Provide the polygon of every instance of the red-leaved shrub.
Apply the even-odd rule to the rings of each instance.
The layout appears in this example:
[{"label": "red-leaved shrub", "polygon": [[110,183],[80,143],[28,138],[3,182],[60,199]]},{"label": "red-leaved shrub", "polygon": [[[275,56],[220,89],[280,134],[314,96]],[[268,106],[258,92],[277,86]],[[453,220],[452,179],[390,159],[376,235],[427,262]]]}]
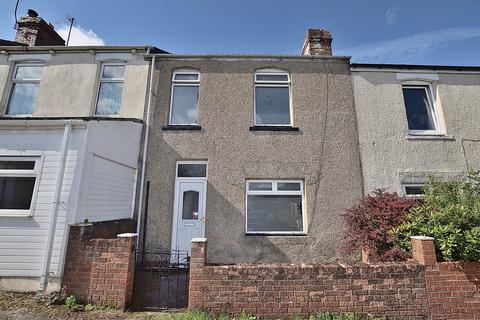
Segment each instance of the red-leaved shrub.
[{"label": "red-leaved shrub", "polygon": [[346,222],[347,228],[344,235],[343,248],[346,253],[355,253],[364,248],[369,251],[371,260],[376,261],[400,261],[408,259],[409,255],[396,246],[394,236],[390,234],[390,230],[404,222],[405,215],[411,208],[419,204],[419,200],[401,197],[396,193],[388,192],[382,189],[377,189],[370,194],[365,196],[356,204],[352,207],[346,210],[343,215]]}]

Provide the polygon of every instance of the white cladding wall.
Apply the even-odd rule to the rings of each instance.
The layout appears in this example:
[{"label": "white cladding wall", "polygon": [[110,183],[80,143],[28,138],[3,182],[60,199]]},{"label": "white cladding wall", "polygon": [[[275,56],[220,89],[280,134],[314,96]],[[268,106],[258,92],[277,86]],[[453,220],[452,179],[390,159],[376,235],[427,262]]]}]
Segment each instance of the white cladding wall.
[{"label": "white cladding wall", "polygon": [[[0,130],[0,155],[40,155],[44,161],[39,176],[40,181],[33,215],[29,218],[12,218],[0,217],[0,276],[40,276],[47,239],[49,221],[53,205],[53,201],[60,157],[60,152],[63,135],[63,128],[52,130]],[[63,188],[61,198],[62,204],[59,211],[52,257],[51,270],[55,275],[59,274],[59,263],[61,262],[64,249],[66,233],[66,213],[72,209],[72,198],[75,193],[73,182],[78,174],[78,163],[79,153],[84,142],[84,129],[73,129],[70,144],[65,171]]]},{"label": "white cladding wall", "polygon": [[[128,218],[132,215],[136,173],[142,124],[119,121],[89,121],[85,128],[74,126],[70,142],[55,238],[52,259],[51,272],[56,276],[61,276],[65,253],[68,224],[82,222],[86,218],[90,221],[102,221]],[[55,129],[0,129],[0,155],[40,155],[44,161],[39,176],[40,181],[33,215],[28,218],[12,218],[0,217],[0,276],[15,276],[36,277],[40,276],[47,239],[49,221],[52,209],[60,157],[60,151],[63,135],[63,126]]]},{"label": "white cladding wall", "polygon": [[401,183],[424,183],[431,173],[446,178],[461,174],[468,169],[480,169],[480,74],[430,72],[439,79],[432,82],[435,92],[435,105],[442,110],[445,121],[446,137],[428,137],[413,139],[407,135],[408,129],[402,90],[402,82],[398,79],[395,71],[352,71],[354,83],[355,101],[365,193],[370,193],[376,188],[386,188],[392,191],[401,192]]},{"label": "white cladding wall", "polygon": [[91,222],[131,218],[133,209],[133,203],[138,162],[142,125],[138,123],[126,122],[99,122],[91,121],[88,127],[88,142],[80,192],[80,200],[75,222],[82,222],[86,219]]}]

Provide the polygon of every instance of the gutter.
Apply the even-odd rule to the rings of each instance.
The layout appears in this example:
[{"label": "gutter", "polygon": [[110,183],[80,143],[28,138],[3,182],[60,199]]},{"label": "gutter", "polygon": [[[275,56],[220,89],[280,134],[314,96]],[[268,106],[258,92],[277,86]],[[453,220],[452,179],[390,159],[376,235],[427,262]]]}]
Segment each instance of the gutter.
[{"label": "gutter", "polygon": [[146,161],[148,149],[149,134],[151,109],[153,89],[153,81],[155,65],[155,55],[150,55],[150,47],[145,56],[151,56],[152,58],[149,79],[149,87],[147,109],[146,119],[145,123],[144,144],[142,162],[141,170],[140,187],[139,195],[138,200],[139,201],[138,205],[136,233],[137,233],[136,248],[139,248],[141,222],[142,216],[142,211],[144,187],[145,181]]},{"label": "gutter", "polygon": [[60,207],[61,196],[68,152],[72,127],[72,123],[67,120],[64,124],[64,131],[60,154],[60,160],[58,168],[55,191],[52,210],[51,212],[48,231],[47,246],[45,251],[39,290],[38,294],[44,294],[48,287],[48,279],[50,272],[50,267],[55,236],[58,214]]}]

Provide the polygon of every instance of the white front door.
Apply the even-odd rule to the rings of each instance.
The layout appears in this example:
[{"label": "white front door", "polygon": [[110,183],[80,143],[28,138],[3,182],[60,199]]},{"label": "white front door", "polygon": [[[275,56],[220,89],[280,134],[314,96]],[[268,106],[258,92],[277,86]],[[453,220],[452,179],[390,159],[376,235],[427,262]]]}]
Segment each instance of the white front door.
[{"label": "white front door", "polygon": [[190,179],[177,179],[176,183],[175,194],[174,219],[172,234],[172,248],[174,249],[188,251],[190,256],[191,239],[204,237],[205,223],[205,206],[206,184],[206,180]]}]

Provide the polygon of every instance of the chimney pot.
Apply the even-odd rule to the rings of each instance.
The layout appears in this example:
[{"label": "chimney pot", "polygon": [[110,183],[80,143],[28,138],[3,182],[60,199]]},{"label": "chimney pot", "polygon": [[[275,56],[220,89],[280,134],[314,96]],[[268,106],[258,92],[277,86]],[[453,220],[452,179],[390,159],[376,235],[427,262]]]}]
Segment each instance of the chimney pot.
[{"label": "chimney pot", "polygon": [[301,53],[303,55],[328,56],[332,56],[332,51],[331,44],[333,39],[331,34],[329,31],[321,29],[308,29],[305,38],[303,46]]},{"label": "chimney pot", "polygon": [[34,10],[32,9],[28,9],[27,13],[29,17],[38,17],[38,13]]}]

